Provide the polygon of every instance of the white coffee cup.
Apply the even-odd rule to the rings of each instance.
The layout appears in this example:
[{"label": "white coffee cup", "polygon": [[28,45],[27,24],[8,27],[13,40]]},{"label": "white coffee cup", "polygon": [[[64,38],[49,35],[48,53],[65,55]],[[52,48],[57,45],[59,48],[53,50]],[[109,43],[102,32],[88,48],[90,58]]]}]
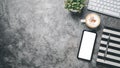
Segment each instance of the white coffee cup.
[{"label": "white coffee cup", "polygon": [[90,28],[97,28],[100,24],[100,17],[95,13],[91,13],[87,15],[85,19],[81,19],[81,22],[83,22]]}]

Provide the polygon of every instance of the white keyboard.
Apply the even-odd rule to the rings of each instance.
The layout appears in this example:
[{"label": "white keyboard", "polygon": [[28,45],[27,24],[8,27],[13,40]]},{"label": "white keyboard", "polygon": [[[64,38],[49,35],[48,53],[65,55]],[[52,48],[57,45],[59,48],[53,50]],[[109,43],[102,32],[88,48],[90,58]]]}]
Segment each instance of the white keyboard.
[{"label": "white keyboard", "polygon": [[115,17],[120,18],[120,0],[89,0],[88,7],[88,9],[94,11],[105,14]]}]

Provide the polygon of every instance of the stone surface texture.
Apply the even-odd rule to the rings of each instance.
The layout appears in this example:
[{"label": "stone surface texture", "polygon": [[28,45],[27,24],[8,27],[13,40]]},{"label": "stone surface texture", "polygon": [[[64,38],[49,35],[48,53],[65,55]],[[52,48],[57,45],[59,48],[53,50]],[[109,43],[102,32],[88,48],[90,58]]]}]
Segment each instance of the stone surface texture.
[{"label": "stone surface texture", "polygon": [[[120,29],[120,19],[115,18],[111,17],[101,14],[99,14],[101,18],[101,24],[99,28],[95,29],[94,29],[97,33],[97,38],[93,55],[92,61],[89,62],[77,59],[77,55],[79,46],[81,39],[82,31],[86,29],[87,30],[93,30],[88,28],[87,29],[86,25],[81,23],[80,20],[84,18],[87,14],[91,12],[92,11],[88,11],[86,7],[84,9],[82,14],[75,14],[71,13],[65,9],[64,8],[64,0],[0,0],[0,68],[105,68],[107,67],[96,65],[96,59],[101,37],[102,29],[105,25],[108,26],[114,27]],[[87,5],[88,1],[86,1]]]}]

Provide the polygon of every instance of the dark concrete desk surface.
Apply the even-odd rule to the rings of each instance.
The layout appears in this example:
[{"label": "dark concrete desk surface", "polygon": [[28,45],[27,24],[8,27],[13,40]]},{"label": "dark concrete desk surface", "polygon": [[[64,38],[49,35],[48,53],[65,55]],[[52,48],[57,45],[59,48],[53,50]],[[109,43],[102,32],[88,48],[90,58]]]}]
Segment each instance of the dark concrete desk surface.
[{"label": "dark concrete desk surface", "polygon": [[64,0],[0,0],[0,68],[104,68],[104,66],[99,65],[101,66],[96,65],[96,61],[97,53],[100,42],[100,38],[103,26],[107,25],[108,26],[114,27],[120,29],[120,19],[115,18],[100,14],[99,14],[101,18],[101,26],[98,28],[96,30],[98,36],[96,41],[95,48],[92,60],[91,62],[82,61],[77,59],[77,54],[80,41],[82,32],[85,29],[91,30],[90,29],[80,22],[80,18],[84,18],[87,14],[91,12],[92,11],[88,11],[85,7],[84,11],[81,16],[79,15],[74,15],[64,9]]}]

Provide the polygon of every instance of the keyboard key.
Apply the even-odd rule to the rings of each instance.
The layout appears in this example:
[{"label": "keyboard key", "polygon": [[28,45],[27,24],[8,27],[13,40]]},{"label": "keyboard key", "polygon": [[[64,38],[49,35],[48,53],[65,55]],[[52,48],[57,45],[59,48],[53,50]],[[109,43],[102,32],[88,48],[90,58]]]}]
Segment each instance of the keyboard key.
[{"label": "keyboard key", "polygon": [[109,15],[112,15],[118,17],[120,16],[118,12],[114,12],[109,10],[104,9],[103,12]]},{"label": "keyboard key", "polygon": [[[88,4],[88,9],[91,10],[105,14],[116,17],[120,18],[120,0],[89,0],[89,4]],[[89,6],[93,6],[91,7],[89,7]]]}]

